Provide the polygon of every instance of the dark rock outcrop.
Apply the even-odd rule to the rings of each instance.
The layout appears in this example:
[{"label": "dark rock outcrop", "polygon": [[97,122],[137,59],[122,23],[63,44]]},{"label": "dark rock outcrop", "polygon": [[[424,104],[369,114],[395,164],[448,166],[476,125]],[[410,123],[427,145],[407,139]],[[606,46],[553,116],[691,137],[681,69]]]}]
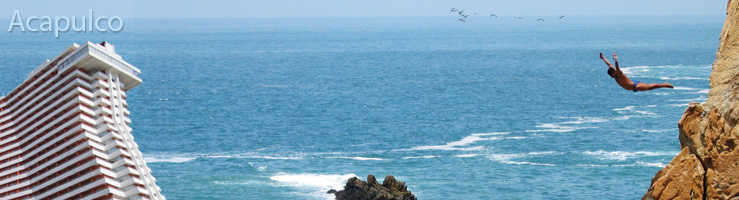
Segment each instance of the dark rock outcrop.
[{"label": "dark rock outcrop", "polygon": [[355,177],[350,178],[344,188],[344,190],[338,191],[332,189],[327,192],[330,194],[334,194],[337,200],[416,200],[415,196],[408,190],[404,182],[397,181],[392,175],[387,175],[382,184],[378,183],[374,176],[370,174],[367,178],[367,181],[362,181]]},{"label": "dark rock outcrop", "polygon": [[652,184],[642,199],[720,199],[735,200],[739,199],[739,128],[738,124],[739,120],[739,1],[728,1],[727,16],[720,38],[720,43],[710,78],[710,90],[705,104],[691,103],[678,123],[682,151],[663,169],[658,172],[652,180]]}]

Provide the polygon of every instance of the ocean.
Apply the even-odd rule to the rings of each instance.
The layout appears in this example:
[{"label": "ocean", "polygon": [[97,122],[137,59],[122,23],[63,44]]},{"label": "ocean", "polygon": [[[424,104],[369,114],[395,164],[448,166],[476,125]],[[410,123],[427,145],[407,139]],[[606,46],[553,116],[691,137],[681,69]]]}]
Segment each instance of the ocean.
[{"label": "ocean", "polygon": [[[0,42],[0,94],[6,94],[22,82],[30,71],[74,43],[110,41],[124,60],[141,69],[144,83],[127,92],[132,132],[163,193],[169,199],[333,199],[326,191],[341,188],[348,178],[356,176],[363,180],[371,173],[381,179],[389,174],[405,182],[418,199],[639,199],[645,193],[653,176],[680,152],[677,124],[689,102],[704,102],[709,88],[708,80],[725,16],[568,16],[560,20],[550,15],[545,22],[509,17],[472,17],[464,24],[451,17],[179,19],[127,19],[121,33],[62,33],[58,39],[47,33],[3,33]],[[607,67],[597,56],[618,53],[621,68],[630,78],[647,83],[671,83],[677,87],[636,93],[622,89],[606,73]],[[7,20],[0,20],[0,27],[8,27]]]}]

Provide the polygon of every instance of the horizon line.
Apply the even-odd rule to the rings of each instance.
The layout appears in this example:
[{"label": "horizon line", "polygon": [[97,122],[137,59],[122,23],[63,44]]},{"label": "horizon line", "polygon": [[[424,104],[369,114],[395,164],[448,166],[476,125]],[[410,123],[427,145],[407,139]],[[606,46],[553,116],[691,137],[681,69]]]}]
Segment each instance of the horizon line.
[{"label": "horizon line", "polygon": [[[226,16],[200,17],[177,16],[165,17],[157,17],[153,16],[147,17],[141,17],[119,16],[119,17],[131,19],[257,19],[278,18],[282,18],[286,19],[291,18],[410,18],[433,17],[457,17],[452,15],[447,16],[443,15],[421,15],[417,16],[268,16],[264,17],[254,16],[238,16],[234,17]],[[572,17],[666,17],[675,16],[679,17],[712,16],[710,17],[726,16],[726,14],[663,14],[627,15],[577,15],[575,14],[571,15],[564,14],[560,15],[498,15],[498,17],[548,17],[546,16],[555,17],[563,16]],[[0,20],[9,20],[12,18],[0,18]],[[485,15],[478,15],[481,17],[489,17]]]}]

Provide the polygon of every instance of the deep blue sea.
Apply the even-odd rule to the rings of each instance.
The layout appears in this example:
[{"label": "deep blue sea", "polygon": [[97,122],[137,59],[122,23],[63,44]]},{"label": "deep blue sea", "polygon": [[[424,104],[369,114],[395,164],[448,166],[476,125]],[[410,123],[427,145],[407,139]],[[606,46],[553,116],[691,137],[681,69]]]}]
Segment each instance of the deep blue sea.
[{"label": "deep blue sea", "polygon": [[[110,41],[124,60],[141,69],[144,83],[128,92],[133,134],[167,199],[330,199],[329,188],[340,189],[348,178],[357,176],[364,180],[369,173],[381,178],[389,174],[408,184],[408,188],[421,199],[639,199],[645,193],[653,176],[679,152],[677,123],[689,102],[702,102],[706,99],[709,77],[725,16],[688,16],[568,17],[558,20],[550,15],[544,23],[528,19],[472,17],[464,24],[452,17],[187,19],[127,19],[121,33],[63,33],[57,40],[51,33],[0,33],[0,94],[6,94],[22,82],[30,71],[47,59],[51,59],[73,43]],[[598,57],[598,53],[618,53],[621,67],[630,78],[649,83],[671,83],[677,87],[636,93],[622,89],[606,73],[607,67]],[[0,27],[8,27],[8,20],[0,20]]]}]

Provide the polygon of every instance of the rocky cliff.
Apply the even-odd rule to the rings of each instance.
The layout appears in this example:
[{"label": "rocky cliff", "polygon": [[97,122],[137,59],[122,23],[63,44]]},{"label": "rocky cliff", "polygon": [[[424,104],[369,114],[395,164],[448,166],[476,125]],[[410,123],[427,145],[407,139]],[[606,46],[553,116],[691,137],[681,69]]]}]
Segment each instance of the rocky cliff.
[{"label": "rocky cliff", "polygon": [[344,188],[344,190],[338,191],[332,189],[327,192],[330,194],[334,194],[337,200],[416,200],[415,196],[408,190],[404,182],[397,181],[392,175],[387,175],[382,184],[378,183],[373,175],[369,174],[366,182],[362,181],[355,177],[350,178]]},{"label": "rocky cliff", "polygon": [[720,38],[720,43],[710,78],[710,90],[705,104],[691,103],[678,123],[681,146],[681,152],[663,169],[656,173],[648,190],[642,199],[724,199],[739,200],[739,147],[739,127],[736,126],[739,119],[739,1],[728,1],[727,16]]}]

